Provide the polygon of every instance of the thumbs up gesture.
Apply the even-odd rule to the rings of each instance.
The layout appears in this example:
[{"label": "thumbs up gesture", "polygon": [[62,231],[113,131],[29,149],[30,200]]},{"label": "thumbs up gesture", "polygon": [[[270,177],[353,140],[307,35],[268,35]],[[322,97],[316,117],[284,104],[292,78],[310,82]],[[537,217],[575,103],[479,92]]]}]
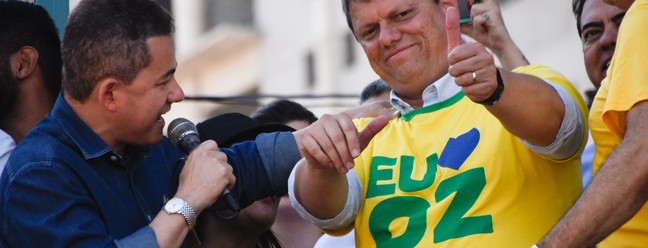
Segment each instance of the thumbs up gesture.
[{"label": "thumbs up gesture", "polygon": [[453,7],[449,7],[446,11],[446,23],[448,50],[449,74],[455,78],[455,83],[462,88],[465,95],[473,101],[478,102],[482,101],[490,97],[497,88],[497,73],[493,58],[483,45],[475,42],[465,43],[461,36],[458,10]]}]

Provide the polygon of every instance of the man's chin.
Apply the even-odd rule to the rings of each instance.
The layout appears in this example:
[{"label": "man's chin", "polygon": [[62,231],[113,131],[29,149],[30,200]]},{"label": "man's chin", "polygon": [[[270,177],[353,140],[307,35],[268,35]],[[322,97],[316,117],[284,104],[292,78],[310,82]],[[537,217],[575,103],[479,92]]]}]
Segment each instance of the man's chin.
[{"label": "man's chin", "polygon": [[162,142],[163,137],[161,132],[154,136],[152,134],[150,137],[144,138],[136,142],[135,142],[137,146],[149,146],[156,145]]}]

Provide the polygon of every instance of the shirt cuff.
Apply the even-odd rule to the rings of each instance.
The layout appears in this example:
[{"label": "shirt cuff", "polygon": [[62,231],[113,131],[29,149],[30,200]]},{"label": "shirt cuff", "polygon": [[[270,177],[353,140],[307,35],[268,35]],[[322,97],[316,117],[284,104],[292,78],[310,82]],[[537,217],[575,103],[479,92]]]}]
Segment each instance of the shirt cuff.
[{"label": "shirt cuff", "polygon": [[584,119],[574,99],[561,87],[550,82],[546,82],[549,84],[555,89],[561,98],[564,104],[565,110],[564,116],[559,130],[553,142],[547,146],[537,146],[520,139],[524,145],[533,151],[541,155],[557,160],[563,160],[572,157],[579,149],[581,147],[584,135]]},{"label": "shirt cuff", "polygon": [[134,233],[122,239],[118,240],[114,240],[114,245],[121,248],[138,247],[146,247],[159,248],[154,230],[149,226],[145,226]]},{"label": "shirt cuff", "polygon": [[363,190],[358,177],[354,170],[351,170],[346,174],[348,183],[348,193],[346,202],[343,210],[334,217],[330,219],[319,219],[311,215],[297,200],[294,191],[295,175],[296,167],[290,175],[288,182],[288,193],[291,201],[291,205],[302,218],[312,223],[321,229],[330,230],[339,230],[349,226],[355,219],[361,205],[362,195]]}]

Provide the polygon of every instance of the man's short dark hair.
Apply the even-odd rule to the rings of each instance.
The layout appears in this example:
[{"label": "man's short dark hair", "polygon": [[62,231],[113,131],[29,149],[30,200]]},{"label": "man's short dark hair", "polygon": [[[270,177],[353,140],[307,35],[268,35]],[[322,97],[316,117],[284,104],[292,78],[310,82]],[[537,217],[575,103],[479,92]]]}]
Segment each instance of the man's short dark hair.
[{"label": "man's short dark hair", "polygon": [[[351,16],[350,13],[350,2],[353,1],[371,1],[369,0],[341,0],[342,4],[343,11],[345,15],[347,23],[352,33],[355,35],[355,30],[353,29]],[[433,0],[437,3],[440,1],[438,0]]]},{"label": "man's short dark hair", "polygon": [[261,107],[251,114],[251,118],[255,120],[260,124],[285,124],[291,121],[302,120],[311,124],[317,121],[317,117],[310,111],[300,104],[289,100],[282,99],[280,100],[276,100]]},{"label": "man's short dark hair", "polygon": [[62,48],[64,71],[63,88],[65,92],[78,101],[86,101],[99,80],[108,77],[113,77],[122,81],[127,84],[131,83],[139,72],[150,64],[152,59],[147,43],[148,38],[171,35],[174,29],[172,18],[168,12],[157,3],[151,0],[83,0],[70,15],[63,35]]},{"label": "man's short dark hair", "polygon": [[43,76],[45,86],[51,98],[55,100],[61,88],[61,70],[62,64],[61,59],[60,42],[57,30],[52,19],[44,8],[36,4],[20,1],[11,0],[9,1],[0,1],[0,96],[1,116],[8,114],[16,103],[18,97],[18,89],[17,80],[11,70],[9,60],[10,56],[26,46],[33,47],[39,53],[38,64]]},{"label": "man's short dark hair", "polygon": [[368,84],[362,91],[360,97],[360,104],[362,104],[369,99],[380,95],[391,90],[391,89],[382,79],[378,79]]},{"label": "man's short dark hair", "polygon": [[586,1],[587,0],[573,0],[572,5],[572,9],[576,19],[577,30],[580,38],[582,36],[581,23],[581,18],[583,10],[584,5]]}]

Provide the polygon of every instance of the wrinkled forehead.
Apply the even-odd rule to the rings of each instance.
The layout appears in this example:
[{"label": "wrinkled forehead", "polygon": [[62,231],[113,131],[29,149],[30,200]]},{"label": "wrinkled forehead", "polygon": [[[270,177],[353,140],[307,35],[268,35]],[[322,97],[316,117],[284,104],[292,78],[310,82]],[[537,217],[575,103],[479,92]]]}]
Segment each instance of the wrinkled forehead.
[{"label": "wrinkled forehead", "polygon": [[616,6],[622,9],[627,9],[633,4],[635,0],[603,0],[604,3]]},{"label": "wrinkled forehead", "polygon": [[584,3],[580,19],[580,28],[582,29],[584,25],[585,25],[591,22],[597,22],[604,21],[610,18],[612,18],[616,15],[625,11],[613,5],[606,4],[601,0],[589,0]]}]

